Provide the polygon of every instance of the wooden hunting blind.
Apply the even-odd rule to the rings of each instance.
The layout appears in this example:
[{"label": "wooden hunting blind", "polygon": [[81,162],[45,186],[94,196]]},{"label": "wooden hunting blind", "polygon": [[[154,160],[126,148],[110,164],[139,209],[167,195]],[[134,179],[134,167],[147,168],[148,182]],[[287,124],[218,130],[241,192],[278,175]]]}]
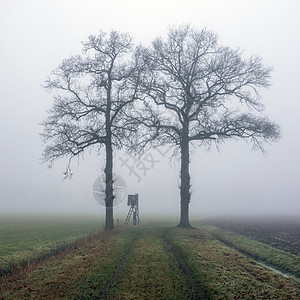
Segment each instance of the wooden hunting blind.
[{"label": "wooden hunting blind", "polygon": [[128,224],[130,220],[132,214],[133,216],[133,225],[140,225],[141,223],[139,217],[139,211],[138,198],[138,194],[134,194],[136,195],[128,195],[128,199],[127,204],[130,208],[129,207],[129,211],[125,221],[125,224]]}]

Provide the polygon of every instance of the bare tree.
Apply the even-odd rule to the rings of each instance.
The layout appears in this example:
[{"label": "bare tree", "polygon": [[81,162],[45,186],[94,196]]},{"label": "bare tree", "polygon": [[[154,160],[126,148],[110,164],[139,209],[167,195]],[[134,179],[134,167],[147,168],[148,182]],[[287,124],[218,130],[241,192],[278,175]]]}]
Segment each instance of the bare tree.
[{"label": "bare tree", "polygon": [[263,110],[259,89],[269,87],[271,69],[262,65],[261,58],[257,56],[243,59],[240,51],[218,45],[216,35],[206,30],[199,31],[187,25],[169,29],[167,40],[158,37],[149,49],[139,49],[140,60],[144,62],[148,72],[144,73],[142,88],[145,95],[145,108],[139,119],[147,128],[152,130],[152,139],[156,138],[161,143],[174,143],[181,152],[181,183],[180,187],[181,203],[181,216],[179,226],[189,228],[190,178],[189,166],[190,160],[190,145],[211,147],[212,143],[218,144],[229,138],[250,140],[254,148],[264,151],[263,142],[277,140],[280,134],[278,125],[271,122],[265,117],[260,115]]},{"label": "bare tree", "polygon": [[131,37],[127,34],[112,31],[108,34],[101,32],[96,36],[90,36],[87,42],[83,42],[83,54],[65,59],[57,69],[53,71],[44,86],[48,90],[55,93],[54,102],[47,119],[43,122],[44,128],[42,136],[47,144],[43,153],[43,160],[50,162],[62,157],[68,158],[66,176],[70,175],[72,158],[81,156],[88,149],[94,146],[98,152],[101,147],[105,146],[105,174],[106,178],[105,189],[106,218],[105,229],[113,229],[113,201],[114,197],[113,188],[113,149],[122,147],[133,129],[125,117],[124,112],[134,102],[137,89],[129,78],[136,75],[134,64],[131,58],[133,44]]}]

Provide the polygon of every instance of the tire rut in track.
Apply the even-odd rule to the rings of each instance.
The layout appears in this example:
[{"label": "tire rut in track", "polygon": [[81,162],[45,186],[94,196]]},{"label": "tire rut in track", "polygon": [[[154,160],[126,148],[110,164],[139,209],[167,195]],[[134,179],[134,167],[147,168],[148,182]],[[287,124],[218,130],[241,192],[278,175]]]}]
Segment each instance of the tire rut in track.
[{"label": "tire rut in track", "polygon": [[127,261],[134,248],[134,247],[137,242],[140,236],[136,236],[138,237],[133,238],[129,245],[125,251],[124,255],[120,258],[118,266],[115,271],[113,276],[112,277],[108,282],[106,289],[100,293],[100,299],[110,299],[110,289],[117,284],[118,281],[121,280],[125,273]]},{"label": "tire rut in track", "polygon": [[195,297],[194,300],[204,300],[208,299],[203,289],[200,285],[198,281],[192,276],[191,272],[184,259],[175,246],[166,236],[167,232],[164,232],[162,238],[165,243],[167,252],[171,252],[173,256],[174,256],[183,275],[185,279],[189,286],[193,289]]}]

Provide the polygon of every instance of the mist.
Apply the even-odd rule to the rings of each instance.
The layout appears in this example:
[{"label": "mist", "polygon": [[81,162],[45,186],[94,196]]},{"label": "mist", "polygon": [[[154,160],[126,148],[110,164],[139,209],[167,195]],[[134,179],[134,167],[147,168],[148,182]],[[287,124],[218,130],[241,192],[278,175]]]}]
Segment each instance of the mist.
[{"label": "mist", "polygon": [[[157,1],[143,2],[134,0],[128,1],[63,1],[53,0],[39,1],[3,0],[0,4],[0,81],[1,116],[0,123],[1,148],[0,165],[0,214],[95,214],[104,215],[105,208],[98,204],[92,194],[93,184],[104,167],[104,157],[92,151],[85,154],[84,159],[74,160],[71,180],[64,180],[65,160],[58,160],[52,168],[40,163],[41,154],[44,146],[39,135],[42,130],[40,124],[45,118],[52,102],[52,96],[41,87],[50,73],[63,59],[81,52],[81,41],[85,41],[89,35],[98,33],[100,29],[107,31],[114,29],[133,35],[136,46],[140,43],[147,45],[158,36],[165,36],[168,26],[189,23],[199,29],[206,28],[218,34],[220,44],[244,50],[244,56],[257,55],[262,56],[264,64],[273,67],[272,86],[263,92],[262,101],[265,106],[264,114],[281,126],[282,138],[274,144],[266,145],[267,155],[251,150],[251,146],[242,141],[227,141],[218,149],[212,148],[208,151],[202,148],[193,148],[190,167],[192,188],[190,211],[191,218],[225,214],[286,215],[300,215],[300,170],[299,99],[300,39],[299,35],[300,21],[298,14],[300,10],[300,2],[296,0],[278,1],[239,0],[221,1],[207,1],[186,0],[183,7],[182,1]],[[164,216],[169,215],[178,217],[180,208],[179,181],[179,164],[176,158],[170,161],[171,151],[152,149],[150,153],[155,162],[147,164],[147,170],[131,170],[123,163],[127,158],[132,166],[133,162],[125,151],[114,152],[114,171],[125,180],[128,194],[139,194],[141,222],[144,215]],[[125,219],[128,210],[126,196],[115,209],[115,216]]]}]

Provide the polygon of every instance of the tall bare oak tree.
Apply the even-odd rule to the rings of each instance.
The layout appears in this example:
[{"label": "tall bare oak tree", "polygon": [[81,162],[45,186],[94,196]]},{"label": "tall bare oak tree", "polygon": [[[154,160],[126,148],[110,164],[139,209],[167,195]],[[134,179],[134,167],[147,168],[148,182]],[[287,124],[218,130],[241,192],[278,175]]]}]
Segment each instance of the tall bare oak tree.
[{"label": "tall bare oak tree", "polygon": [[257,56],[244,59],[240,51],[218,45],[216,35],[206,30],[199,31],[188,26],[172,27],[168,33],[167,39],[158,38],[153,42],[151,47],[144,49],[139,48],[140,61],[144,63],[146,69],[141,87],[146,96],[144,112],[138,118],[148,129],[152,129],[152,138],[158,138],[161,143],[173,143],[178,147],[181,153],[181,183],[180,187],[181,205],[181,214],[179,226],[189,228],[190,178],[189,166],[190,162],[190,145],[197,146],[209,146],[213,143],[217,144],[229,138],[249,140],[254,147],[264,151],[263,142],[277,140],[280,134],[278,125],[271,122],[264,116],[260,116],[263,110],[260,92],[260,88],[267,88],[270,84],[270,68],[263,66],[261,58]]},{"label": "tall bare oak tree", "polygon": [[134,65],[131,61],[132,47],[132,38],[127,34],[112,31],[108,35],[103,32],[96,36],[90,36],[87,42],[83,43],[83,55],[74,56],[64,60],[58,68],[52,72],[45,84],[46,89],[55,93],[54,102],[48,117],[43,123],[44,129],[42,136],[47,144],[43,153],[43,160],[52,162],[57,159],[63,157],[68,157],[66,176],[70,173],[72,159],[81,155],[89,148],[94,147],[99,151],[101,147],[105,146],[105,192],[106,216],[105,229],[113,229],[113,201],[114,197],[113,186],[113,148],[121,148],[133,129],[127,121],[124,112],[134,101],[136,92],[136,86],[132,86],[129,79],[135,71]]}]

